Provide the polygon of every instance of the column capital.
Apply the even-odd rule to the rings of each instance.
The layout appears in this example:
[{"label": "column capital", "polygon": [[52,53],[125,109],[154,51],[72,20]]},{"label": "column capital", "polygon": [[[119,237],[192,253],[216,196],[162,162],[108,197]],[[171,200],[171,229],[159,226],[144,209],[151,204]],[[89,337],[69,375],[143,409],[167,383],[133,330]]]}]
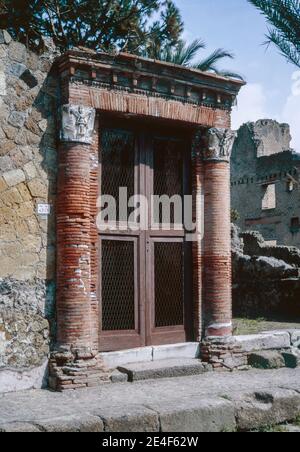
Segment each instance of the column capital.
[{"label": "column capital", "polygon": [[93,140],[93,135],[95,124],[96,111],[94,108],[81,105],[65,104],[60,107],[60,116],[61,120],[60,125],[60,140],[63,142],[70,142],[86,144],[92,144]]},{"label": "column capital", "polygon": [[205,144],[204,144],[202,152],[204,162],[205,161],[221,161],[229,163],[232,149],[236,136],[237,136],[236,132],[230,129],[216,128],[211,128],[207,130],[203,140]]},{"label": "column capital", "polygon": [[201,128],[197,128],[199,129],[196,129],[193,135],[192,142],[192,156],[195,157],[200,157],[202,156],[203,142],[203,129]]}]

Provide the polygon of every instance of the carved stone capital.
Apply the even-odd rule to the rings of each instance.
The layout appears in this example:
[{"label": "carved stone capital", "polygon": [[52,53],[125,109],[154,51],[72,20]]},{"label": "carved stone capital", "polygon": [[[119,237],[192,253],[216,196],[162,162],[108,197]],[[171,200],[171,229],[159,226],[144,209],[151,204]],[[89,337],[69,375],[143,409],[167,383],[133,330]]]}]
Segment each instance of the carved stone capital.
[{"label": "carved stone capital", "polygon": [[200,157],[200,159],[202,155],[203,143],[203,130],[200,128],[196,130],[192,138],[192,157],[195,158]]},{"label": "carved stone capital", "polygon": [[96,113],[95,109],[90,107],[78,105],[66,104],[61,107],[61,121],[60,140],[66,142],[74,142],[86,144],[92,144]]},{"label": "carved stone capital", "polygon": [[203,159],[206,161],[222,161],[229,162],[234,141],[237,135],[236,132],[229,129],[213,128],[207,130],[205,140],[205,145],[203,148]]}]

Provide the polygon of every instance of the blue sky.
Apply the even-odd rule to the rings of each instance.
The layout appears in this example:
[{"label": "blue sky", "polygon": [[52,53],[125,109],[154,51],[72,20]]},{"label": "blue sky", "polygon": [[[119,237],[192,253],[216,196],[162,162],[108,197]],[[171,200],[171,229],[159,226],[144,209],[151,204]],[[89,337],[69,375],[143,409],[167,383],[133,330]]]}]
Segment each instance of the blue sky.
[{"label": "blue sky", "polygon": [[244,76],[248,85],[242,90],[238,100],[238,105],[233,114],[233,127],[237,128],[244,122],[265,118],[276,119],[290,124],[293,138],[292,146],[300,153],[300,70],[285,60],[274,46],[267,48],[263,44],[267,30],[266,20],[256,9],[245,0],[174,0],[181,12],[185,23],[185,39],[190,41],[196,38],[203,38],[207,44],[206,54],[219,47],[225,48],[235,53],[235,61],[225,60],[221,67],[225,69],[230,69],[240,73]]}]

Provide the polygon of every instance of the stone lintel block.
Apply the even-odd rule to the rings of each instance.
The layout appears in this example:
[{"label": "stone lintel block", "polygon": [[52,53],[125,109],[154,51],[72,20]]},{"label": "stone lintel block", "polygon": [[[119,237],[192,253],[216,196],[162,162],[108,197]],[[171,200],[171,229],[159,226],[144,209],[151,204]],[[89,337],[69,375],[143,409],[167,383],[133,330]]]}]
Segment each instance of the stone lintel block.
[{"label": "stone lintel block", "polygon": [[142,347],[133,349],[114,352],[100,353],[100,359],[102,359],[104,363],[108,368],[113,369],[123,365],[132,363],[152,361],[152,347]]},{"label": "stone lintel block", "polygon": [[156,346],[153,347],[153,360],[172,359],[182,358],[191,359],[198,358],[200,354],[200,346],[198,342],[191,342],[189,343],[185,343],[168,345]]}]

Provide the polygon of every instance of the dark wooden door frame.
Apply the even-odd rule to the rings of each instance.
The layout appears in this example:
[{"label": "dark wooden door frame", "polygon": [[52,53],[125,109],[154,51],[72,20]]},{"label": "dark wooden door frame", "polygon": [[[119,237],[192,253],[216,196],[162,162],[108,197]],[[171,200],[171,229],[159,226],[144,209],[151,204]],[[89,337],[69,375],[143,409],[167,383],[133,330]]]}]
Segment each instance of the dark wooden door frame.
[{"label": "dark wooden door frame", "polygon": [[[192,316],[193,311],[192,302],[192,268],[191,243],[185,242],[185,232],[183,228],[182,231],[174,230],[168,231],[162,230],[156,231],[108,231],[99,233],[99,250],[100,276],[101,274],[101,242],[108,239],[133,241],[135,245],[135,325],[135,329],[130,331],[102,331],[101,277],[99,276],[98,292],[100,303],[100,331],[99,346],[101,351],[111,351],[144,346],[183,342],[193,339]],[[154,273],[154,244],[158,241],[182,242],[184,247],[184,325],[179,327],[169,327],[155,328],[154,318],[155,300]],[[101,129],[121,129],[136,132],[135,189],[136,193],[149,197],[153,191],[153,138],[155,134],[161,137],[185,138],[184,161],[183,173],[184,177],[184,194],[191,194],[191,179],[190,175],[191,161],[191,147],[190,134],[185,130],[177,130],[169,128],[135,122],[108,120],[107,122],[101,121]],[[100,157],[99,185],[101,188],[101,176],[102,166]]]}]

